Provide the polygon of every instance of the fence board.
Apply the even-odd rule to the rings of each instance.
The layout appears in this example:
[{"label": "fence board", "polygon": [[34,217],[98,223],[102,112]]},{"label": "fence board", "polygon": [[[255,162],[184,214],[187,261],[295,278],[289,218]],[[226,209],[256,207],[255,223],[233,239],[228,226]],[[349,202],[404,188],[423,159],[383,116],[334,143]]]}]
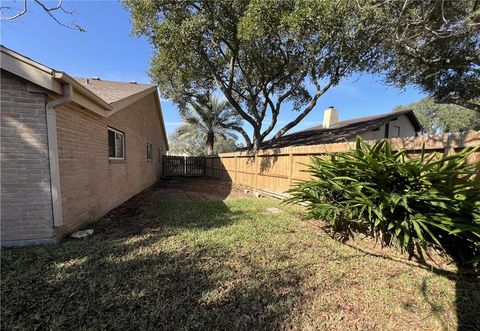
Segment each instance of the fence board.
[{"label": "fence board", "polygon": [[[263,150],[253,154],[246,151],[221,154],[217,156],[206,156],[206,176],[214,177],[252,188],[256,190],[277,195],[284,195],[291,185],[299,181],[310,179],[309,174],[304,171],[311,160],[311,156],[320,156],[327,153],[344,152],[354,147],[354,142],[291,147]],[[427,153],[439,153],[443,155],[449,155],[457,153],[467,147],[475,147],[480,145],[480,132],[476,131],[423,137],[393,138],[389,140],[394,150],[405,149],[408,155],[419,155],[423,144]],[[480,152],[471,155],[467,162],[480,162]]]}]

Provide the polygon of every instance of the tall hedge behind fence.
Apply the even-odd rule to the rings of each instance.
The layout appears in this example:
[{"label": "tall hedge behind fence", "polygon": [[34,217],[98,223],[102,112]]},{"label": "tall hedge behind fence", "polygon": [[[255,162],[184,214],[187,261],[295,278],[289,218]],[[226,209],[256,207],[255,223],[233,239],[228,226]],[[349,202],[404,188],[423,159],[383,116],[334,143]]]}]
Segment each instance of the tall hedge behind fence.
[{"label": "tall hedge behind fence", "polygon": [[[343,152],[353,147],[353,142],[291,147],[263,150],[255,154],[247,152],[224,153],[217,156],[206,156],[206,176],[227,180],[237,184],[249,187],[256,191],[282,196],[294,182],[309,179],[309,174],[303,171],[310,162],[311,156],[320,156],[328,153]],[[389,139],[395,150],[404,149],[408,151],[408,155],[419,154],[424,142],[427,153],[433,153],[437,152],[443,155],[450,155],[458,152],[467,147],[472,147],[480,145],[480,131],[470,131],[465,133],[445,134],[437,136],[400,138]],[[474,153],[467,162],[480,162],[480,153]]]}]

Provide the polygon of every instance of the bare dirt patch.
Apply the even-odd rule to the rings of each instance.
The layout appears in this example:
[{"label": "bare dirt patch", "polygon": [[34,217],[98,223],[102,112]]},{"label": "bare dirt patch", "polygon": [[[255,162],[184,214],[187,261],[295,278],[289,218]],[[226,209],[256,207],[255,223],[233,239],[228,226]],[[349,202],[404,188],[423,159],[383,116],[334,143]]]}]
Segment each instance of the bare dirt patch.
[{"label": "bare dirt patch", "polygon": [[162,223],[152,216],[152,211],[165,199],[175,198],[184,199],[191,201],[209,201],[244,198],[252,198],[252,196],[244,193],[240,188],[234,187],[231,183],[217,179],[200,177],[179,177],[163,180],[133,197],[118,207],[110,211],[100,222],[96,227],[96,235],[105,239],[114,239],[112,240],[124,239],[133,235],[138,235],[147,230],[151,232],[154,228],[157,234],[161,233]]},{"label": "bare dirt patch", "polygon": [[245,194],[241,188],[234,185],[230,182],[213,178],[197,177],[174,177],[162,181],[157,184],[155,188],[166,190],[174,193],[178,190],[176,193],[184,193],[189,198],[193,200],[197,199],[202,200],[218,200],[242,198],[250,198],[253,196]]}]

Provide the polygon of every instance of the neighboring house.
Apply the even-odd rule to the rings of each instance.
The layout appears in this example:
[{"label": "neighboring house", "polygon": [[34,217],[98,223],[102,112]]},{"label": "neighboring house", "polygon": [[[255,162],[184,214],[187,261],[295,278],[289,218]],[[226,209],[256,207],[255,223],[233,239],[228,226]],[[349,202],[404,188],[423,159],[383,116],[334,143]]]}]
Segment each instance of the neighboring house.
[{"label": "neighboring house", "polygon": [[53,242],[63,235],[77,229],[87,222],[100,218],[112,209],[159,180],[162,174],[162,157],[169,149],[156,85],[106,81],[95,78],[74,78],[65,73],[45,66],[2,46],[1,51],[1,237],[2,245],[11,245]]},{"label": "neighboring house", "polygon": [[384,138],[405,137],[415,136],[423,129],[412,110],[393,112],[372,116],[353,119],[349,120],[339,121],[338,111],[331,107],[325,109],[323,123],[324,124],[316,126],[294,133],[286,135],[272,143],[267,141],[264,148],[279,148],[293,146],[312,145],[343,142],[355,140],[357,136],[361,136],[367,140],[376,140]]}]

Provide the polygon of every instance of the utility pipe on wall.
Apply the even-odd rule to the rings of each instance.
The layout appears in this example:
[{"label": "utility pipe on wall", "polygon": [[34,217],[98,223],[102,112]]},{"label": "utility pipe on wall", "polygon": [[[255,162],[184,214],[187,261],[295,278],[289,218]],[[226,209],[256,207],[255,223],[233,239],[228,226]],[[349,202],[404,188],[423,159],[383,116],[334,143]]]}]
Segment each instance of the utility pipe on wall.
[{"label": "utility pipe on wall", "polygon": [[49,101],[46,105],[47,134],[48,138],[48,146],[49,156],[51,189],[54,227],[62,226],[63,222],[60,183],[60,175],[58,155],[57,132],[56,118],[55,111],[55,107],[62,105],[71,101],[73,90],[71,84],[62,84],[62,90],[63,94],[60,98]]}]

